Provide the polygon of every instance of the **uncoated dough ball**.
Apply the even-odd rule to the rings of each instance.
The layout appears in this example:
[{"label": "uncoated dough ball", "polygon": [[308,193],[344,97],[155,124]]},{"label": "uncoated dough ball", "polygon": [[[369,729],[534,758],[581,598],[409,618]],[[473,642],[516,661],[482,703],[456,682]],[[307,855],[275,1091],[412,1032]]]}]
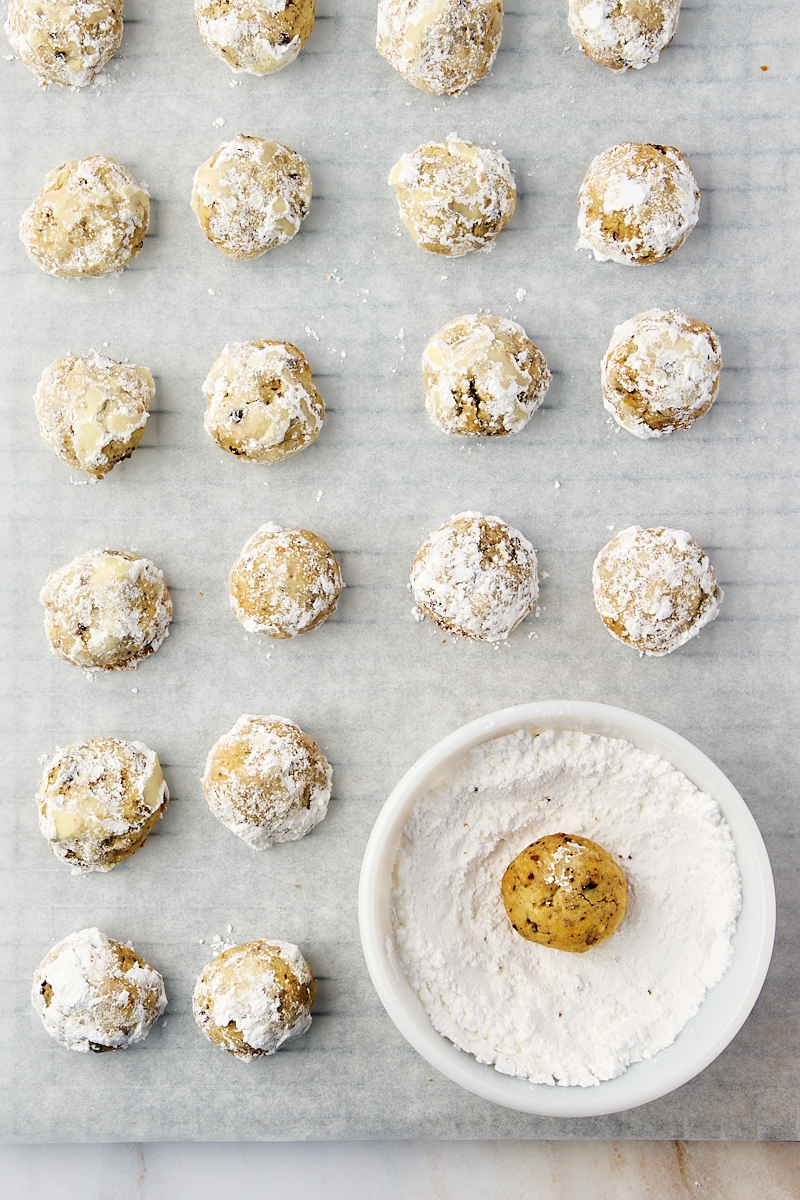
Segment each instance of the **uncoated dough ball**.
[{"label": "uncoated dough ball", "polygon": [[568,26],[588,57],[603,66],[616,71],[640,69],[650,63],[658,61],[659,55],[672,39],[676,31],[681,0],[602,0],[569,0]]},{"label": "uncoated dough ball", "polygon": [[282,717],[241,716],[233,728],[216,742],[208,757],[202,782],[203,790],[212,812],[229,829],[254,849],[264,849],[276,843],[298,840],[312,830],[326,815],[331,790],[332,772],[326,758],[313,740],[293,723]]},{"label": "uncoated dough ball", "polygon": [[312,31],[315,15],[315,0],[195,0],[195,11],[199,32],[212,52],[235,72],[246,72],[261,76],[277,71],[294,61]]},{"label": "uncoated dough ball", "polygon": [[294,237],[308,212],[312,195],[312,184],[307,162],[294,151],[275,142],[239,134],[235,139],[222,145],[213,156],[199,167],[195,173],[191,205],[208,240],[230,257],[238,260],[254,258]]},{"label": "uncoated dough ball", "polygon": [[593,588],[596,607],[609,632],[625,643],[651,656],[663,656],[683,645],[716,617],[723,594],[716,583],[709,559],[686,531],[666,528],[645,529],[635,526],[622,531],[600,551],[593,566]]},{"label": "uncoated dough ball", "polygon": [[297,945],[279,940],[257,940],[222,952],[209,963],[198,978],[193,995],[193,1012],[199,1028],[214,1043],[243,1061],[274,1053],[287,1042],[305,1033],[313,1022],[310,1011],[316,995],[315,980]]},{"label": "uncoated dough ball", "polygon": [[290,343],[261,340],[248,343],[236,343],[226,346],[202,385],[207,404],[204,422],[207,432],[220,448],[251,462],[276,462],[308,447],[318,436],[324,420],[324,402],[313,383],[311,370],[301,351]]},{"label": "uncoated dough ball", "polygon": [[430,536],[417,553],[411,574],[411,585],[418,609],[433,620],[444,632],[467,638],[495,642],[506,638],[532,608],[538,594],[537,560],[534,549],[522,534],[497,517],[467,511],[457,515]]},{"label": "uncoated dough ball", "polygon": [[621,426],[641,438],[659,437],[690,426],[710,409],[717,395],[721,366],[720,345],[714,331],[704,323],[674,310],[653,309],[637,315],[615,329],[602,365],[602,385],[604,406]]},{"label": "uncoated dough ball", "polygon": [[128,171],[113,159],[103,155],[94,155],[80,160],[70,160],[47,174],[41,193],[22,217],[20,233],[29,255],[42,270],[59,277],[104,276],[124,268],[141,250],[149,221],[149,196]]},{"label": "uncoated dough ball", "polygon": [[541,403],[552,379],[544,355],[528,338],[521,326],[508,319],[484,314],[472,314],[452,320],[436,333],[426,347],[422,359],[426,388],[426,406],[432,421],[446,433],[469,436],[499,436],[522,430]]},{"label": "uncoated dough ball", "polygon": [[447,256],[461,256],[472,251],[491,247],[495,238],[511,219],[516,207],[516,188],[508,162],[498,151],[478,147],[451,134],[446,142],[424,144],[414,152],[404,154],[391,170],[389,182],[396,190],[401,216],[415,241],[422,249]]},{"label": "uncoated dough ball", "polygon": [[690,165],[675,147],[632,143],[622,143],[602,153],[593,160],[581,187],[578,199],[579,249],[590,249],[597,260],[641,265],[661,261],[680,247],[697,222],[699,214],[700,191]]},{"label": "uncoated dough ball", "polygon": [[291,638],[315,628],[334,612],[343,585],[338,563],[326,543],[312,532],[300,529],[285,529],[273,523],[266,523],[248,540],[230,573],[230,597],[233,613],[249,632],[260,632],[277,639]]},{"label": "uncoated dough ball", "polygon": [[55,855],[72,866],[74,872],[108,871],[143,845],[156,822],[162,817],[169,797],[166,783],[156,754],[141,743],[112,738],[96,738],[57,750],[45,769],[38,795],[39,827]]},{"label": "uncoated dough ball", "polygon": [[167,1003],[162,977],[127,945],[110,939],[96,928],[88,928],[70,935],[50,950],[35,973],[32,991],[32,1003],[49,1035],[72,1051],[100,1053],[127,1047],[144,1039],[157,1019],[162,1015]]},{"label": "uncoated dough ball", "polygon": [[609,852],[596,843],[583,837],[558,833],[543,837],[530,845],[517,856],[505,871],[501,886],[505,909],[515,931],[526,940],[567,952],[584,953],[613,934],[625,916],[628,900],[627,886],[622,870]]},{"label": "uncoated dough ball", "polygon": [[456,95],[485,77],[491,69],[501,40],[503,13],[502,0],[379,0],[376,48],[406,80],[426,93]]},{"label": "uncoated dough ball", "polygon": [[8,39],[15,52],[32,72],[38,75],[43,84],[53,82],[81,88],[88,85],[119,48],[123,30],[122,15],[124,0],[10,0],[6,28]]},{"label": "uncoated dough ball", "polygon": [[108,670],[131,668],[158,649],[166,636],[172,616],[172,605],[162,572],[149,560],[131,552],[94,549],[80,555],[50,575],[39,596],[45,609],[44,626],[53,653],[62,660],[83,668]]},{"label": "uncoated dough ball", "polygon": [[104,477],[118,462],[132,455],[143,435],[155,389],[152,375],[147,368],[126,364],[95,353],[88,356],[58,359],[45,369],[34,398],[35,409],[43,441],[67,464],[99,479]]}]

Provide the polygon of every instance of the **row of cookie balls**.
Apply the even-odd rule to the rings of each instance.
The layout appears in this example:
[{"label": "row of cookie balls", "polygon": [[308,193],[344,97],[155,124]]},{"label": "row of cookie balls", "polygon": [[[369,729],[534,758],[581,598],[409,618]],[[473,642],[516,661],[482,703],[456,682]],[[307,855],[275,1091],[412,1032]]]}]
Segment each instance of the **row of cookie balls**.
[{"label": "row of cookie balls", "polygon": [[[579,249],[589,249],[598,260],[643,265],[662,261],[681,246],[699,218],[700,191],[690,165],[675,147],[623,142],[598,155],[591,163],[578,195]],[[149,194],[124,167],[108,156],[94,155],[68,161],[49,173],[39,195],[21,218],[20,235],[32,260],[46,272],[61,277],[103,276],[124,268],[141,250],[149,220]],[[509,163],[499,151],[474,145],[452,134],[445,142],[426,143],[400,158],[389,175],[405,225],[420,249],[452,258],[489,247],[512,218],[516,205],[516,187]],[[239,134],[195,171],[191,205],[207,238],[227,256],[240,260],[254,258],[294,237],[310,209],[312,186],[308,165],[298,153],[274,141]]]},{"label": "row of cookie balls", "polygon": [[[163,977],[128,945],[111,939],[94,927],[70,934],[50,950],[34,973],[31,1000],[48,1034],[71,1051],[100,1053],[128,1047],[142,1041],[168,1006]],[[245,1062],[274,1052],[309,1029],[316,988],[312,971],[296,944],[278,940],[258,940],[223,950],[202,971],[193,990],[192,1007],[196,1023],[210,1041]]]}]

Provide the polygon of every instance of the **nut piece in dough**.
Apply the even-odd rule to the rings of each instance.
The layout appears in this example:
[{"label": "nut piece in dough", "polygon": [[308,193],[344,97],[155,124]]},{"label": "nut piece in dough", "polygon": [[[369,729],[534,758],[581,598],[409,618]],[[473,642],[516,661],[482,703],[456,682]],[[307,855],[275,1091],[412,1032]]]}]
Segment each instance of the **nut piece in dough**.
[{"label": "nut piece in dough", "polygon": [[596,607],[608,630],[621,641],[650,656],[663,656],[682,646],[717,616],[723,593],[716,583],[709,559],[686,531],[666,528],[645,529],[635,526],[622,531],[601,550],[593,565],[593,590]]},{"label": "nut piece in dough", "polygon": [[310,968],[295,944],[277,940],[258,940],[223,951],[212,960],[198,978],[193,994],[193,1012],[199,1028],[213,1043],[244,1061],[275,1053],[287,1042],[305,1033],[312,1023],[311,1009],[316,993],[315,982]]},{"label": "nut piece in dough", "polygon": [[570,30],[588,57],[603,66],[616,71],[639,69],[658,60],[660,52],[671,42],[677,27],[681,0],[603,0],[569,0],[568,22]]},{"label": "nut piece in dough", "polygon": [[338,563],[326,543],[312,532],[300,529],[285,529],[271,522],[262,526],[246,543],[230,574],[230,600],[233,613],[249,632],[264,633],[275,639],[287,639],[314,629],[329,617],[336,607],[343,584]]},{"label": "nut piece in dough", "polygon": [[475,313],[452,320],[432,337],[422,356],[426,390],[426,406],[432,421],[446,433],[467,436],[500,436],[521,430],[542,402],[552,377],[543,354],[528,338],[521,326],[505,318]]},{"label": "nut piece in dough", "polygon": [[216,742],[208,757],[202,781],[203,790],[211,811],[229,829],[253,848],[260,850],[281,842],[298,840],[312,830],[326,815],[331,791],[332,771],[323,753],[312,739],[286,718],[243,715],[231,730]]},{"label": "nut piece in dough", "polygon": [[495,642],[505,639],[532,608],[538,594],[537,560],[534,549],[522,534],[497,517],[467,511],[457,515],[430,536],[417,553],[411,574],[411,585],[418,610],[429,617],[445,632],[467,638]]},{"label": "nut piece in dough", "polygon": [[717,395],[721,366],[720,345],[714,331],[704,323],[674,310],[653,309],[637,315],[615,329],[602,365],[603,404],[619,425],[641,438],[659,437],[690,426],[710,409]]},{"label": "nut piece in dough", "polygon": [[592,161],[579,193],[578,206],[579,249],[590,249],[597,260],[641,265],[661,261],[680,247],[697,222],[699,214],[700,192],[689,162],[674,147],[649,144],[622,143],[602,153]]},{"label": "nut piece in dough", "polygon": [[307,162],[294,151],[275,142],[239,134],[235,139],[225,144],[195,172],[191,205],[208,240],[230,257],[239,260],[255,258],[277,245],[288,242],[298,231],[309,210],[312,193],[312,184]]},{"label": "nut piece in dough", "polygon": [[542,837],[522,851],[506,869],[501,884],[503,903],[514,930],[526,940],[567,952],[584,953],[613,934],[625,916],[628,900],[627,885],[621,869],[609,852],[596,843],[583,837],[559,833]]},{"label": "nut piece in dough", "polygon": [[162,817],[169,797],[166,783],[156,754],[141,743],[112,738],[97,738],[59,749],[45,768],[38,795],[39,827],[55,855],[73,867],[73,873],[108,871],[143,845],[156,822]]},{"label": "nut piece in dough", "polygon": [[206,431],[220,448],[251,462],[276,462],[308,447],[318,436],[324,420],[324,402],[313,383],[311,370],[301,351],[291,343],[261,340],[227,345],[212,367],[202,387],[208,404],[204,420]]},{"label": "nut piece in dough", "polygon": [[58,359],[45,369],[34,398],[35,409],[43,441],[69,466],[101,479],[120,461],[131,456],[142,438],[155,388],[150,371],[146,368],[122,363],[94,353],[89,356]]},{"label": "nut piece in dough", "polygon": [[13,50],[43,84],[54,82],[68,86],[82,88],[88,85],[119,48],[123,30],[123,0],[10,0],[5,30]]},{"label": "nut piece in dough", "polygon": [[127,945],[110,939],[96,928],[88,928],[70,935],[51,949],[35,972],[31,1000],[48,1034],[67,1048],[75,1051],[100,1053],[127,1047],[144,1039],[157,1019],[162,1015],[167,1003],[162,977]]},{"label": "nut piece in dough", "polygon": [[416,243],[424,250],[448,256],[459,256],[481,249],[490,249],[497,235],[510,221],[516,207],[516,188],[508,162],[498,151],[478,147],[451,134],[445,142],[424,144],[412,153],[403,154],[390,173],[388,182],[395,187],[401,216]]},{"label": "nut piece in dough", "polygon": [[199,32],[211,51],[235,72],[245,72],[261,76],[277,71],[294,61],[312,31],[315,15],[315,0],[195,0],[195,13]]},{"label": "nut piece in dough", "polygon": [[83,668],[108,670],[131,668],[158,649],[166,636],[172,616],[172,605],[162,572],[149,560],[131,552],[94,549],[80,555],[50,575],[39,596],[45,609],[44,625],[53,653],[62,660]]},{"label": "nut piece in dough", "polygon": [[408,82],[422,91],[436,95],[456,95],[485,77],[491,69],[501,40],[503,12],[502,0],[379,0],[376,48]]}]

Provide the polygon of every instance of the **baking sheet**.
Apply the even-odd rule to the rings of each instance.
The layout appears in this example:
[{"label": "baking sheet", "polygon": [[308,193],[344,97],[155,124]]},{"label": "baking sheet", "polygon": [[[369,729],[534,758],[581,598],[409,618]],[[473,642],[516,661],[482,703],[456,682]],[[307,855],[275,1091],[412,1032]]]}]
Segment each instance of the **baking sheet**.
[{"label": "baking sheet", "polygon": [[[566,29],[565,3],[508,4],[501,50],[491,77],[455,100],[429,97],[407,86],[373,49],[375,0],[320,1],[314,32],[297,62],[271,79],[233,76],[199,41],[188,0],[127,0],[124,45],[100,84],[81,94],[41,89],[19,61],[2,62],[5,185],[2,196],[4,416],[4,864],[0,895],[2,1134],[14,1141],[372,1138],[797,1138],[800,1034],[793,916],[800,900],[795,857],[798,687],[791,666],[797,643],[797,134],[797,15],[783,4],[684,3],[677,36],[658,64],[618,77],[585,60]],[[592,699],[628,707],[673,727],[710,755],[738,787],[758,821],[774,864],[779,910],[774,962],[756,1010],[729,1049],[696,1080],[662,1101],[613,1117],[572,1121],[525,1117],[481,1101],[435,1074],[397,1034],[370,985],[359,947],[355,895],[361,854],[382,801],[405,769],[436,740],[472,717],[513,703],[548,698]],[[38,835],[34,800],[43,759],[60,743],[109,733],[143,740],[159,752],[174,800],[144,850],[107,875],[73,878]],[[525,533],[540,552],[541,610],[500,647],[456,643],[413,619],[407,577],[415,551],[431,530],[463,508],[498,514]],[[334,766],[334,795],[327,820],[306,839],[257,854],[224,830],[209,813],[198,783],[208,748],[244,712],[281,713],[320,743]],[[48,653],[36,596],[49,571],[94,545],[138,549],[164,569],[176,608],[168,642],[138,669],[92,680]],[[611,533],[633,523],[685,527],[708,552],[726,596],[718,620],[668,659],[643,659],[608,637],[592,606],[590,564]],[[438,433],[424,413],[419,353],[445,320],[481,308],[518,319],[547,356],[554,378],[543,408],[519,436],[465,444]],[[165,976],[170,1008],[142,1047],[115,1055],[72,1056],[45,1036],[29,1003],[30,975],[53,941],[91,923],[133,946]],[[703,194],[699,226],[673,259],[639,271],[575,254],[575,195],[592,156],[621,139],[676,144],[691,161]],[[714,325],[726,364],[716,407],[691,431],[647,443],[611,424],[599,400],[599,363],[615,324],[650,306],[677,307]],[[32,266],[16,236],[19,218],[55,164],[96,151],[114,155],[151,188],[152,221],[143,252],[119,278],[57,281]],[[226,340],[290,339],[306,352],[329,413],[317,443],[281,465],[258,467],[227,458],[203,433],[201,381]],[[279,1054],[247,1066],[219,1052],[195,1029],[189,995],[215,935],[238,942],[265,935],[298,942],[320,982],[312,1032]],[[387,173],[402,152],[451,133],[503,149],[515,172],[520,204],[492,252],[452,261],[419,252],[401,227]],[[205,241],[188,206],[193,169],[236,132],[273,137],[308,159],[316,192],[309,217],[294,241],[251,263],[230,263]],[[54,357],[95,349],[151,367],[158,389],[143,445],[100,484],[85,483],[40,441],[31,399],[42,370]],[[314,529],[335,549],[348,585],[335,616],[311,634],[283,644],[245,633],[228,611],[226,575],[246,539],[265,520]]]}]

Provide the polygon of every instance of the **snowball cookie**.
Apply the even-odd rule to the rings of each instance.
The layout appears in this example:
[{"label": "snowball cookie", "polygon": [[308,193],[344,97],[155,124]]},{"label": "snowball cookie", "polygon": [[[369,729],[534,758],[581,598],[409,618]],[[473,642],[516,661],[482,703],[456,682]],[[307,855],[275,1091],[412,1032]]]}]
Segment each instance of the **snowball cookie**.
[{"label": "snowball cookie", "polygon": [[297,840],[312,830],[326,815],[331,789],[332,772],[327,760],[313,740],[290,721],[276,716],[263,717],[241,716],[233,728],[216,742],[208,757],[202,782],[203,790],[212,812],[225,826],[255,849],[264,849],[276,843]]},{"label": "snowball cookie", "polygon": [[312,184],[307,162],[294,151],[275,142],[239,134],[235,139],[222,145],[214,155],[199,167],[195,173],[191,205],[208,240],[230,257],[238,260],[254,258],[294,237],[308,212],[312,195]]},{"label": "snowball cookie", "polygon": [[230,573],[230,599],[233,613],[249,632],[264,633],[275,639],[290,638],[314,629],[330,616],[336,606],[343,584],[338,563],[326,543],[312,532],[300,529],[285,529],[273,523],[266,523],[248,540]]},{"label": "snowball cookie", "polygon": [[720,344],[713,330],[704,323],[674,310],[651,309],[616,327],[602,365],[602,385],[604,406],[621,426],[641,438],[659,437],[690,426],[710,409],[717,394],[721,367]]},{"label": "snowball cookie", "polygon": [[80,88],[87,86],[118,49],[122,38],[123,24],[122,13],[124,0],[10,0],[6,28],[8,39],[14,51],[43,84],[53,82]]},{"label": "snowball cookie", "polygon": [[534,549],[522,534],[497,517],[464,511],[430,535],[416,555],[411,575],[411,585],[418,610],[430,618],[445,632],[467,638],[495,642],[505,639],[532,608],[538,594],[537,560]]},{"label": "snowball cookie", "polygon": [[502,0],[379,0],[376,48],[409,83],[427,93],[455,95],[484,78],[491,69],[501,40],[503,12]]},{"label": "snowball cookie", "polygon": [[45,369],[33,400],[42,439],[69,466],[101,479],[120,461],[131,456],[142,438],[155,388],[151,372],[146,368],[124,363],[94,353],[88,356],[58,359]]},{"label": "snowball cookie", "polygon": [[401,216],[415,241],[422,249],[447,256],[461,256],[472,251],[491,247],[495,238],[512,218],[516,204],[516,191],[513,177],[507,160],[498,151],[477,147],[451,134],[446,142],[424,144],[412,153],[404,154],[392,169],[388,182],[395,187]]},{"label": "snowball cookie", "polygon": [[311,1009],[316,993],[314,978],[298,947],[289,942],[258,940],[226,950],[211,960],[198,979],[193,994],[193,1011],[197,1024],[208,1039],[243,1061],[274,1053],[287,1042],[305,1033],[311,1026]]},{"label": "snowball cookie", "polygon": [[144,1039],[157,1019],[162,1015],[167,1003],[162,977],[127,945],[110,939],[96,928],[89,928],[72,934],[50,950],[35,973],[32,991],[32,1003],[50,1036],[72,1051],[100,1053],[129,1046]]},{"label": "snowball cookie", "polygon": [[195,12],[199,32],[211,51],[235,72],[246,72],[260,76],[274,72],[294,61],[312,31],[315,15],[315,0],[195,0]]},{"label": "snowball cookie", "polygon": [[426,388],[426,406],[432,421],[446,433],[469,436],[500,436],[521,430],[542,402],[552,377],[543,354],[527,337],[522,327],[509,319],[479,313],[454,319],[436,333],[426,347],[422,359]]},{"label": "snowball cookie", "polygon": [[172,603],[161,571],[148,559],[131,552],[94,549],[80,555],[50,575],[39,596],[45,609],[44,625],[53,653],[62,660],[83,668],[108,670],[131,668],[158,649],[167,635],[172,615]]},{"label": "snowball cookie", "polygon": [[603,0],[569,0],[568,22],[570,30],[588,57],[603,66],[618,71],[638,69],[658,60],[660,52],[670,43],[676,31],[681,0]]},{"label": "snowball cookie", "polygon": [[666,528],[645,529],[635,526],[622,531],[600,551],[593,568],[593,588],[596,607],[608,630],[618,639],[648,655],[663,656],[683,645],[716,617],[723,594],[717,584],[708,558],[686,531]]},{"label": "snowball cookie", "polygon": [[125,168],[108,156],[94,155],[87,158],[70,160],[47,174],[41,193],[22,217],[20,235],[31,258],[44,271],[60,277],[103,276],[123,269],[141,250],[149,219],[149,195]]},{"label": "snowball cookie", "polygon": [[622,871],[610,853],[595,842],[580,836],[558,833],[543,837],[530,845],[517,856],[505,871],[501,884],[503,903],[514,930],[527,940],[563,951],[583,953],[612,935],[625,917],[628,899],[627,885]]},{"label": "snowball cookie", "polygon": [[235,343],[226,346],[202,385],[207,404],[204,422],[206,430],[220,448],[251,462],[274,462],[288,457],[309,446],[318,436],[324,420],[324,402],[313,383],[311,370],[301,351],[291,343],[260,340],[249,343]]},{"label": "snowball cookie", "polygon": [[162,817],[169,797],[166,783],[156,754],[141,743],[111,738],[97,738],[59,749],[45,768],[38,796],[39,828],[56,856],[71,865],[76,872],[108,871],[143,845],[154,825]]},{"label": "snowball cookie", "polygon": [[593,160],[581,187],[578,199],[579,249],[590,249],[598,261],[613,261],[628,264],[646,264],[661,261],[680,247],[698,220],[700,192],[690,165],[674,147],[647,144],[623,143],[603,152]]}]

